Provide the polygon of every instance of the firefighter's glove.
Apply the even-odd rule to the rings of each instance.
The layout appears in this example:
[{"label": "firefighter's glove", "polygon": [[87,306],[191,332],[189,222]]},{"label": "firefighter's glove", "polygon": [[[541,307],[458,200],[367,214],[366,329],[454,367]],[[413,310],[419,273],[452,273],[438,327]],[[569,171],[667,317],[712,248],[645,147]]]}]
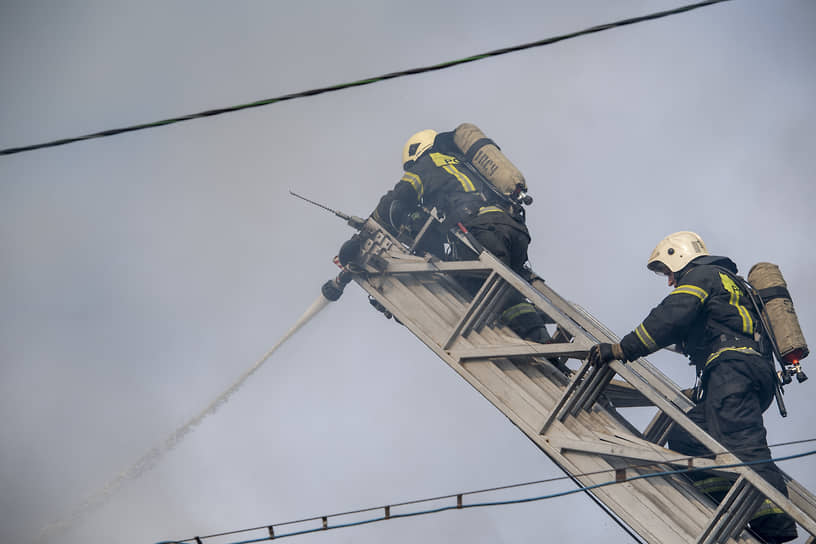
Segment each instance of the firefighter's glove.
[{"label": "firefighter's glove", "polygon": [[608,343],[599,343],[590,348],[588,359],[591,365],[596,367],[600,367],[614,360],[618,360],[622,362],[626,362],[626,357],[619,343],[612,344]]},{"label": "firefighter's glove", "polygon": [[352,238],[343,243],[338,254],[339,261],[342,266],[346,266],[360,255],[361,249],[361,244],[359,236],[355,234]]},{"label": "firefighter's glove", "polygon": [[424,225],[429,215],[420,211],[413,211],[408,217],[407,223],[408,223],[410,231],[413,233],[418,233]]}]

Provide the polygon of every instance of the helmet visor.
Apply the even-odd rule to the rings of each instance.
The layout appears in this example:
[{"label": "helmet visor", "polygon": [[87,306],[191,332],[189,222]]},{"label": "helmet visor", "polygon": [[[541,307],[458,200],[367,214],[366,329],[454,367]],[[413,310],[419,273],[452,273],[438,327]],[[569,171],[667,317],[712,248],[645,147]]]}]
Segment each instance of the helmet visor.
[{"label": "helmet visor", "polygon": [[660,261],[655,261],[648,263],[647,268],[656,274],[660,276],[668,276],[671,272],[667,265]]}]

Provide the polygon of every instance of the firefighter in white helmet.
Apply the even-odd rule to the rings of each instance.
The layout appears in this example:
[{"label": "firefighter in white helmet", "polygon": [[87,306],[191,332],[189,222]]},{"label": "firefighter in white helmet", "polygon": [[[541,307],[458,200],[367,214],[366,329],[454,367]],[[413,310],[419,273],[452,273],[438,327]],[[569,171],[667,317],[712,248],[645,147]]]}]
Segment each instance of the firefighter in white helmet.
[{"label": "firefighter in white helmet", "polygon": [[[738,267],[727,257],[711,256],[699,235],[687,230],[671,234],[659,242],[647,261],[647,269],[667,277],[673,290],[638,326],[617,344],[601,343],[590,348],[589,361],[598,367],[612,360],[631,361],[673,344],[678,345],[696,367],[701,387],[696,404],[688,413],[689,418],[745,462],[764,461],[771,458],[762,415],[772,402],[777,384],[769,342],[759,319],[736,275]],[[794,539],[797,533],[794,521],[766,499],[749,523],[766,542],[777,544]],[[669,448],[694,457],[712,453],[678,425],[669,434]],[[697,487],[719,501],[726,495],[732,481],[714,475],[700,474],[694,483]],[[779,469],[772,463],[761,463],[751,467],[786,496],[787,490]]]},{"label": "firefighter in white helmet", "polygon": [[[402,227],[410,222],[412,217],[421,205],[426,209],[435,208],[446,217],[446,224],[455,225],[461,222],[485,248],[522,276],[530,275],[524,264],[528,261],[527,248],[531,240],[520,207],[488,204],[480,180],[469,174],[459,158],[461,152],[456,146],[453,132],[438,132],[428,129],[413,134],[405,143],[402,154],[403,176],[397,184],[381,198],[372,216],[382,225],[396,233]],[[522,338],[546,344],[551,340],[541,313],[521,296],[516,295],[502,314],[503,321]],[[462,283],[468,291],[478,289],[479,281],[471,283],[463,278]],[[424,248],[433,252],[434,248]]]}]

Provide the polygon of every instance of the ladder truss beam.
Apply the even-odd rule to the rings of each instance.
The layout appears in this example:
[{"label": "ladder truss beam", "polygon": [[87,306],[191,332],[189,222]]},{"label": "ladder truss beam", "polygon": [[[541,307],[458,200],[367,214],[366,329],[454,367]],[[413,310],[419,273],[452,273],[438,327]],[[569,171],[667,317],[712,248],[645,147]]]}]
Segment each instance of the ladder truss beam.
[{"label": "ladder truss beam", "polygon": [[[355,281],[484,397],[497,407],[567,474],[584,487],[605,484],[590,491],[606,508],[650,543],[758,543],[744,525],[765,497],[792,516],[813,542],[816,531],[816,497],[785,474],[790,498],[787,498],[695,424],[684,413],[694,405],[671,380],[643,358],[627,364],[614,361],[600,369],[591,368],[585,359],[590,347],[597,342],[616,342],[618,337],[585,310],[563,298],[538,276],[528,282],[486,251],[469,261],[447,261],[411,254],[415,243],[402,243],[369,218],[361,231],[363,254],[352,273]],[[509,294],[516,291],[542,311],[558,328],[559,343],[538,344],[522,340],[496,318]],[[696,489],[689,479],[668,469],[673,467],[730,474],[737,482],[718,506]],[[673,425],[679,425],[716,455],[713,459],[688,459],[662,446]],[[636,429],[619,410],[624,406],[654,406],[657,414],[643,431]],[[483,275],[483,285],[474,296],[469,296],[456,279],[463,276]],[[610,478],[627,481],[625,485],[606,485]],[[565,366],[564,361],[580,362],[575,369]],[[655,475],[655,465],[667,470]],[[460,233],[456,233],[465,244],[471,243]]]}]

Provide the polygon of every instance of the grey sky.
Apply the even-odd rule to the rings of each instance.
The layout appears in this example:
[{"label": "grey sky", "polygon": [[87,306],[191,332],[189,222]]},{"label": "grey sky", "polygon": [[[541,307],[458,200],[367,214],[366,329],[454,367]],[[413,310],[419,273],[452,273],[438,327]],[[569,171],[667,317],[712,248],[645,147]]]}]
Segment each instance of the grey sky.
[{"label": "grey sky", "polygon": [[[588,309],[621,336],[633,328],[668,289],[643,266],[652,247],[667,233],[688,228],[701,234],[713,253],[730,255],[745,273],[758,260],[778,262],[788,281],[805,334],[816,343],[816,291],[812,288],[816,105],[816,4],[811,0],[736,0],[694,12],[428,74],[147,131],[0,158],[0,413],[0,542],[24,542],[71,511],[198,412],[266,352],[316,298],[321,283],[337,272],[330,259],[351,231],[341,221],[288,195],[290,189],[363,217],[400,175],[400,150],[408,135],[423,128],[450,129],[467,120],[480,126],[525,174],[535,201],[529,212],[532,266],[561,294]],[[359,288],[354,287],[282,347],[237,395],[149,471],[51,542],[149,543],[560,475],[560,471],[499,413],[403,328],[373,312]],[[452,59],[677,6],[675,1],[419,2],[4,2],[0,4],[0,148],[17,146],[265,98]],[[429,516],[299,537],[298,542],[492,542],[630,542],[629,538],[585,497]],[[788,419],[766,412],[770,443],[813,437],[812,383],[787,388]],[[649,358],[683,386],[692,384],[693,372],[678,355],[661,353]],[[814,491],[816,466],[811,457],[782,467]]]}]

